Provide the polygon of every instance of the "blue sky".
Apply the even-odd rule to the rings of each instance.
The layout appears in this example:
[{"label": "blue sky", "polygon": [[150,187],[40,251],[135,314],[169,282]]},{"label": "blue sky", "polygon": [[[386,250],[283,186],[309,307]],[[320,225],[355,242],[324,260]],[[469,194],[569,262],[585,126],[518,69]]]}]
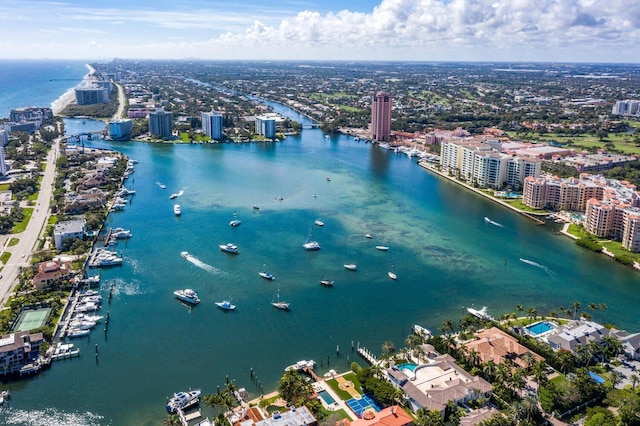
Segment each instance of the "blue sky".
[{"label": "blue sky", "polygon": [[48,1],[1,0],[0,8],[0,58],[59,58],[82,59],[138,58],[169,59],[193,58],[214,59],[410,60],[429,61],[469,61],[640,62],[640,0],[323,0],[223,0],[66,0]]}]

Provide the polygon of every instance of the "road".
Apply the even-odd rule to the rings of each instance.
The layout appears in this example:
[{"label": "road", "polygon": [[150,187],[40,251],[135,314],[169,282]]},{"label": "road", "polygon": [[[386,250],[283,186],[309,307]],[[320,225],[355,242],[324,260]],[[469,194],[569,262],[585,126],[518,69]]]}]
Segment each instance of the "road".
[{"label": "road", "polygon": [[118,90],[118,97],[119,105],[117,110],[112,119],[117,120],[122,118],[125,106],[125,95],[123,86],[119,84],[115,84]]},{"label": "road", "polygon": [[55,174],[55,165],[59,150],[60,137],[53,142],[52,147],[47,156],[46,162],[46,166],[38,195],[32,216],[24,232],[10,236],[14,238],[19,238],[19,243],[11,247],[6,246],[2,248],[1,252],[7,251],[13,253],[1,272],[2,276],[0,280],[0,307],[3,307],[8,297],[17,283],[17,279],[20,267],[28,265],[30,256],[47,221],[49,214],[49,208],[52,197]]}]

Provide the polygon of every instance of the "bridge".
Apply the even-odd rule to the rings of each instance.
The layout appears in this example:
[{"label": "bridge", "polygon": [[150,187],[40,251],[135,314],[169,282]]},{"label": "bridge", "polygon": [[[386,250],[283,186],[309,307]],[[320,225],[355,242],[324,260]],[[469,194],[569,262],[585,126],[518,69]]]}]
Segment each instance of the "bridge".
[{"label": "bridge", "polygon": [[106,131],[102,130],[104,131],[86,132],[80,133],[78,134],[65,136],[62,140],[67,143],[71,142],[82,143],[84,139],[88,140],[92,140],[93,136],[102,136],[106,134]]},{"label": "bridge", "polygon": [[302,125],[302,128],[305,129],[310,129],[319,128],[320,126],[319,124],[315,123],[311,124],[306,124]]}]

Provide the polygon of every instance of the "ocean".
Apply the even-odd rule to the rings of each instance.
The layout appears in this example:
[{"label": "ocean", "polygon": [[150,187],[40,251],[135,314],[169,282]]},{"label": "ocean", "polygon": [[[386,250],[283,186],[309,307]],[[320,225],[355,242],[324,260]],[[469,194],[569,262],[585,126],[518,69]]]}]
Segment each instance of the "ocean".
[{"label": "ocean", "polygon": [[[34,378],[3,383],[12,393],[11,407],[0,415],[9,424],[41,424],[52,418],[55,424],[152,425],[162,421],[167,396],[192,387],[211,393],[231,379],[255,397],[274,390],[285,367],[302,359],[315,359],[319,375],[330,369],[345,371],[353,361],[364,363],[351,348],[359,344],[378,354],[384,341],[392,341],[399,349],[415,323],[436,331],[447,317],[457,322],[469,307],[488,306],[492,316],[515,311],[516,304],[535,307],[540,314],[579,301],[584,305],[604,302],[610,309],[593,312],[594,319],[634,331],[640,329],[637,307],[640,301],[638,273],[576,246],[572,241],[558,235],[559,224],[540,226],[426,171],[412,159],[342,135],[326,138],[319,129],[308,129],[279,143],[199,145],[85,141],[85,146],[116,149],[139,161],[125,185],[137,191],[124,211],[109,214],[107,226],[131,229],[134,237],[117,245],[125,260],[123,266],[102,270],[103,291],[113,286],[113,300],[101,308],[111,316],[108,332],[99,327],[87,338],[72,341],[81,349],[81,357],[57,363]],[[103,129],[103,122],[68,119],[65,126],[69,135]],[[190,309],[174,299],[173,290],[193,287],[199,294],[202,303]],[[289,312],[277,310],[269,304],[277,293],[292,305]],[[238,308],[233,312],[222,312],[214,303],[229,298]],[[321,251],[305,252],[301,245],[310,239],[320,242]],[[237,244],[240,255],[222,253],[218,244]],[[267,269],[277,279],[267,282],[257,273]],[[336,281],[333,289],[319,285],[324,278]],[[187,261],[179,254],[186,250],[198,259]],[[173,203],[181,204],[182,216],[173,215]],[[356,263],[357,271],[345,270],[344,264]],[[169,194],[185,191],[182,196],[170,201]],[[232,219],[242,220],[239,227],[228,226]],[[376,245],[389,246],[389,252],[375,250]],[[392,282],[386,272],[396,272],[398,279]],[[316,218],[326,223],[321,227],[314,225]],[[35,103],[25,97],[22,106]]]}]

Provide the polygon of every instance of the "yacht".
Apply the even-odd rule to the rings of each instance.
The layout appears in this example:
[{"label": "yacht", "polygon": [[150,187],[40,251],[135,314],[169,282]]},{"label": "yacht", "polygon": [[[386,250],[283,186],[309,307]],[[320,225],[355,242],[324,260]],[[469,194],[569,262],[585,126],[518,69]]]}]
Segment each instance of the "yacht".
[{"label": "yacht", "polygon": [[225,244],[220,244],[219,247],[222,251],[233,254],[238,254],[239,252],[238,247],[232,244],[232,243],[229,243]]},{"label": "yacht", "polygon": [[483,309],[477,310],[473,308],[467,308],[467,311],[471,314],[479,318],[491,321],[495,320],[487,313],[487,306],[483,307],[481,308]]},{"label": "yacht", "polygon": [[219,308],[227,311],[231,310],[235,310],[236,306],[237,305],[233,305],[229,300],[224,300],[221,302],[215,302],[215,303]]},{"label": "yacht", "polygon": [[264,271],[260,271],[259,274],[262,278],[269,280],[274,280],[275,278],[272,274]]},{"label": "yacht", "polygon": [[230,221],[229,225],[232,227],[236,227],[240,225],[241,223],[241,221],[236,219],[237,220],[234,220]]},{"label": "yacht", "polygon": [[114,228],[112,229],[111,230],[111,237],[118,239],[127,239],[131,237],[132,235],[131,231],[123,228]]},{"label": "yacht", "polygon": [[334,281],[332,280],[320,280],[320,284],[326,287],[332,287],[334,283]]},{"label": "yacht", "polygon": [[365,236],[367,239],[372,239],[372,235],[370,233],[366,233]]},{"label": "yacht", "polygon": [[423,327],[417,324],[416,324],[412,326],[412,327],[414,334],[424,338],[430,337],[432,334],[430,330]]},{"label": "yacht", "polygon": [[397,279],[397,275],[393,272],[389,271],[388,274],[389,278],[393,280],[396,280]]},{"label": "yacht", "polygon": [[290,303],[288,302],[280,301],[280,300],[279,290],[274,297],[274,298],[270,304],[278,309],[285,310],[289,310],[290,308]]},{"label": "yacht", "polygon": [[376,248],[376,249],[380,251],[388,251],[389,249],[389,247],[388,246],[378,245],[374,247]]},{"label": "yacht", "polygon": [[87,336],[90,332],[90,330],[89,329],[85,329],[69,328],[67,332],[67,337],[71,338]]},{"label": "yacht", "polygon": [[91,329],[96,326],[96,322],[82,319],[74,319],[69,324],[70,329],[87,330]]},{"label": "yacht", "polygon": [[195,305],[200,302],[197,292],[191,289],[183,289],[174,291],[174,295],[180,300],[187,303]]},{"label": "yacht", "polygon": [[189,252],[185,251],[183,251],[182,250],[181,255],[184,259],[188,259],[191,256]]},{"label": "yacht", "polygon": [[181,209],[179,204],[174,204],[173,210],[175,215],[178,216],[182,215],[181,214]]},{"label": "yacht", "polygon": [[309,251],[318,250],[321,248],[318,242],[316,241],[311,241],[307,243],[304,243],[303,245],[303,249]]},{"label": "yacht", "polygon": [[355,271],[356,271],[357,267],[357,265],[355,264],[344,264],[344,268],[348,270]]},{"label": "yacht", "polygon": [[318,219],[317,218],[314,222],[315,225],[320,226],[324,226],[324,222],[323,222]]},{"label": "yacht", "polygon": [[300,371],[305,369],[306,368],[312,368],[312,370],[315,366],[315,361],[311,360],[303,360],[296,362],[296,363],[285,368],[285,371],[293,370]]},{"label": "yacht", "polygon": [[201,391],[199,390],[191,390],[193,391],[175,393],[173,397],[169,399],[169,400],[166,406],[167,411],[172,414],[176,412],[179,409],[185,408],[198,401]]},{"label": "yacht", "polygon": [[178,197],[179,195],[176,193],[172,193],[174,194],[171,194],[169,198],[172,199],[174,199]]}]

